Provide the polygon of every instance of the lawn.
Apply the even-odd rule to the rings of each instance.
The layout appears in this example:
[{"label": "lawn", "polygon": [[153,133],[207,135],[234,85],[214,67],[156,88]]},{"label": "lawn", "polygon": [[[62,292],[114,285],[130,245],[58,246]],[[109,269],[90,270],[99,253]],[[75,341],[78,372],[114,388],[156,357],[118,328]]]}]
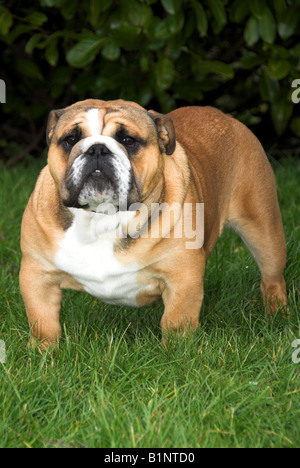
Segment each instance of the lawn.
[{"label": "lawn", "polygon": [[59,349],[43,354],[27,347],[29,333],[25,311],[18,288],[18,273],[20,262],[19,235],[22,212],[43,162],[36,160],[8,171],[1,166],[0,179],[1,216],[0,221],[0,337],[6,344],[6,364],[0,364],[0,447],[84,447],[127,448],[264,447],[300,447],[300,365],[292,361],[293,341],[300,338],[300,196],[299,192],[300,162],[288,158],[274,164],[288,247],[287,280],[291,318],[289,322],[277,317],[271,321],[264,316],[259,290],[259,275],[257,267],[240,239],[232,231],[226,230],[208,262],[205,283],[205,298],[198,329],[193,337],[175,340],[166,348],[161,344],[159,324],[163,309],[161,305],[138,310],[104,305],[88,295],[71,291],[65,292],[61,317],[63,335]]}]

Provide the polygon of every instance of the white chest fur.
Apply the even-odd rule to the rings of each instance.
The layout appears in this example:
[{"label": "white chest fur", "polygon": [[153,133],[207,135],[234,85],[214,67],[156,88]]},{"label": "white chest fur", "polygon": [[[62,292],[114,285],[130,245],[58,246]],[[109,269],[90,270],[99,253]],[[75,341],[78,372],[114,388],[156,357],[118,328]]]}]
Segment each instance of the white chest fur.
[{"label": "white chest fur", "polygon": [[136,297],[142,288],[137,283],[136,276],[141,267],[136,263],[124,265],[118,261],[114,254],[114,246],[120,227],[126,216],[132,217],[135,213],[124,213],[111,216],[88,212],[81,209],[72,209],[74,216],[73,224],[66,232],[64,237],[59,243],[59,247],[54,260],[56,267],[74,277],[84,288],[90,294],[110,304],[137,306]]}]

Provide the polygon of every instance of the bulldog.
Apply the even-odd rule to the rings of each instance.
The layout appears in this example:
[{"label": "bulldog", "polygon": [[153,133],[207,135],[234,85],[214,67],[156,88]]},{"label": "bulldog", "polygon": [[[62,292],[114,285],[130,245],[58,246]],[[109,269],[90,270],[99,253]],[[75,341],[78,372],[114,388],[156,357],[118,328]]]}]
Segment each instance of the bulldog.
[{"label": "bulldog", "polygon": [[[286,311],[286,287],[283,275],[286,261],[286,246],[273,172],[261,145],[253,133],[237,120],[212,107],[188,107],[177,109],[166,115],[144,109],[136,103],[119,100],[109,102],[89,99],[50,113],[47,127],[48,163],[41,173],[24,213],[21,231],[22,260],[20,274],[20,286],[26,309],[33,340],[48,346],[57,342],[62,332],[59,318],[63,289],[69,288],[86,292],[107,303],[139,307],[151,304],[161,298],[165,307],[161,322],[163,340],[169,331],[196,330],[203,298],[203,283],[206,261],[225,226],[231,226],[242,238],[258,265],[261,275],[261,290],[265,309],[268,314],[275,313],[280,308]],[[193,248],[187,248],[188,230],[181,229],[182,236],[173,235],[179,223],[184,227],[189,222],[194,229],[198,226],[195,217],[198,204],[204,205],[204,223],[200,225],[202,241]],[[188,218],[177,210],[171,213],[169,225],[162,227],[163,210],[156,208],[174,206],[193,207]],[[151,229],[155,226],[159,235],[151,235]]]}]

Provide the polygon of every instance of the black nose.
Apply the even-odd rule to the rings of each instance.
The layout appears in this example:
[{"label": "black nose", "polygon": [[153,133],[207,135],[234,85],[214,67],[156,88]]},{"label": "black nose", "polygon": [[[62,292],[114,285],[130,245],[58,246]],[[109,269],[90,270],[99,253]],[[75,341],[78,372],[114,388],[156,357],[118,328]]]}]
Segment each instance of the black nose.
[{"label": "black nose", "polygon": [[88,156],[95,157],[99,157],[106,156],[111,154],[111,151],[103,144],[95,144],[88,149],[86,153]]}]

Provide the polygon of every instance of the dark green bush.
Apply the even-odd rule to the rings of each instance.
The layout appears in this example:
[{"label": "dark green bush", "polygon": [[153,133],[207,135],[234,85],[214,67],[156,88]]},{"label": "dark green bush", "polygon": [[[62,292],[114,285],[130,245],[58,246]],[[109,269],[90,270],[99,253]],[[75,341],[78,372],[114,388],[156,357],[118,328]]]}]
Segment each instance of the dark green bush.
[{"label": "dark green bush", "polygon": [[142,105],[166,112],[178,106],[189,104],[210,104],[232,113],[251,127],[262,124],[264,128],[274,130],[279,137],[289,131],[300,137],[299,107],[292,102],[292,82],[300,77],[300,0],[176,0],[88,0],[81,2],[73,0],[46,0],[20,1],[9,0],[0,3],[0,33],[1,59],[0,78],[5,80],[7,88],[7,102],[2,108],[0,144],[4,150],[3,154],[16,160],[16,154],[8,154],[8,141],[28,145],[27,149],[33,151],[43,136],[42,127],[50,109],[64,106],[77,100],[89,97],[108,99],[122,98],[137,101]]}]

